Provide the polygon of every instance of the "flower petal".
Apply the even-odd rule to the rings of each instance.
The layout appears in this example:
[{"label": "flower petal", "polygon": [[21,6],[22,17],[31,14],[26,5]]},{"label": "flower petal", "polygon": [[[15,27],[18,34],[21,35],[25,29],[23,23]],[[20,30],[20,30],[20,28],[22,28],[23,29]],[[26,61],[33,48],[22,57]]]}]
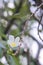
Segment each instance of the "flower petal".
[{"label": "flower petal", "polygon": [[18,37],[16,37],[15,42],[18,47],[19,43],[20,38]]},{"label": "flower petal", "polygon": [[43,65],[43,47],[40,51],[38,59],[40,64]]},{"label": "flower petal", "polygon": [[13,35],[9,35],[9,40],[15,41],[14,40],[14,36]]},{"label": "flower petal", "polygon": [[8,40],[7,43],[10,44],[13,42],[10,40]]},{"label": "flower petal", "polygon": [[2,62],[0,63],[4,63],[2,64],[7,65],[7,61],[5,57],[6,56],[3,56],[0,61]]},{"label": "flower petal", "polygon": [[37,53],[39,48],[38,44],[35,42],[33,42],[32,46],[30,48],[30,53],[33,58],[36,58],[37,57]]},{"label": "flower petal", "polygon": [[19,42],[20,38],[18,37],[16,37],[15,42]]}]

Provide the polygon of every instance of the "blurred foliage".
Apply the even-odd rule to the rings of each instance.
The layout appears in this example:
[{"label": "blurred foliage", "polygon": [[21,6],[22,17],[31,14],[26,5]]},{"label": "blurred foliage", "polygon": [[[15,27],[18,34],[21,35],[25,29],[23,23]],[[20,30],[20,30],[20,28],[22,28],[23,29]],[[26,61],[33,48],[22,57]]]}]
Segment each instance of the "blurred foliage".
[{"label": "blurred foliage", "polygon": [[16,29],[12,31],[11,30],[11,34],[15,36],[15,37],[18,36],[19,36],[20,31],[18,30],[20,29]]},{"label": "blurred foliage", "polygon": [[3,65],[5,64],[2,64],[0,61],[0,65]]},{"label": "blurred foliage", "polygon": [[[12,30],[11,29],[8,31],[11,31],[7,33],[9,34],[10,32],[10,34],[16,36],[14,37],[20,36],[21,31],[23,30],[23,24],[26,24],[24,22],[27,20],[30,14],[30,12],[29,8],[30,4],[28,4],[28,0],[23,0],[23,2],[19,12],[17,13],[15,13],[17,8],[16,7],[18,7],[20,5],[16,3],[18,2],[13,3],[15,4],[15,7],[16,8],[10,8],[5,5],[5,8],[2,10],[7,12],[7,16],[2,15],[0,18],[0,20],[2,19],[7,20],[7,23],[10,23],[9,21],[13,19],[16,19],[13,24],[14,24],[18,27],[16,29]],[[4,34],[4,32],[7,26],[5,27],[2,25],[6,25],[2,23],[2,21],[0,21],[0,60],[3,56],[5,56],[7,61],[9,65],[21,65],[20,62],[18,54],[17,56],[14,56],[14,55],[13,51],[10,51],[10,49],[8,45],[6,40],[7,40],[8,40],[7,35]],[[29,34],[28,33],[27,29],[25,32],[25,35]],[[12,15],[9,15],[9,11],[13,12],[12,13]],[[32,20],[31,24],[33,23],[33,18],[32,16]],[[0,61],[0,65],[4,65],[1,63]],[[7,39],[5,40],[2,39],[5,38]],[[31,65],[34,65],[32,62]],[[23,49],[22,51],[19,52],[22,53]],[[2,11],[2,13],[3,13],[3,12]],[[3,21],[3,22],[4,22],[5,21]],[[9,24],[7,24],[7,25],[8,25]],[[20,50],[21,50],[21,49],[20,48]],[[31,26],[31,25],[30,25],[30,26]]]}]

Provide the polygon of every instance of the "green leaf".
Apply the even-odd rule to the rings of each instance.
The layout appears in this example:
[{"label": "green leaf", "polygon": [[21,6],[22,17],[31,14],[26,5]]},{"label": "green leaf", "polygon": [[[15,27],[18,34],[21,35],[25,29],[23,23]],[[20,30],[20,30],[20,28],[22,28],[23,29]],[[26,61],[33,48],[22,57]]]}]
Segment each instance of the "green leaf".
[{"label": "green leaf", "polygon": [[15,14],[11,16],[9,16],[7,17],[11,19],[14,18],[26,18],[28,14],[30,14],[27,3],[27,0],[24,0],[24,1],[20,10],[20,12]]},{"label": "green leaf", "polygon": [[12,56],[11,55],[7,55],[7,60],[9,65],[15,65],[15,62]]},{"label": "green leaf", "polygon": [[1,47],[0,48],[0,59],[3,55],[3,51]]},{"label": "green leaf", "polygon": [[1,42],[0,44],[0,48],[6,49],[5,48],[5,47]]},{"label": "green leaf", "polygon": [[1,63],[0,61],[0,65],[4,65]]},{"label": "green leaf", "polygon": [[8,48],[9,49],[7,42],[7,41],[0,40],[0,43],[1,47],[4,47],[2,48],[6,50]]},{"label": "green leaf", "polygon": [[34,62],[31,62],[30,65],[34,65]]},{"label": "green leaf", "polygon": [[19,56],[15,56],[10,54],[9,56],[7,53],[6,58],[9,65],[21,65],[19,61],[20,61],[19,58]]},{"label": "green leaf", "polygon": [[14,60],[16,64],[17,65],[21,65],[19,61],[20,61],[19,58],[19,56],[13,56]]},{"label": "green leaf", "polygon": [[15,37],[18,36],[19,32],[20,34],[20,30],[18,29],[14,29],[16,30],[12,30],[11,33],[11,34],[15,36]]}]

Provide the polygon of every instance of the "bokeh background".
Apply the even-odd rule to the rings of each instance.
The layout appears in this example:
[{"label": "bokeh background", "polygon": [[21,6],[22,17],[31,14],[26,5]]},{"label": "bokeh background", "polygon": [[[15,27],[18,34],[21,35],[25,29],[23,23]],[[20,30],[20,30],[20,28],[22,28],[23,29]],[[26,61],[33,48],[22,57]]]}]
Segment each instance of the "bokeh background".
[{"label": "bokeh background", "polygon": [[[43,65],[43,0],[0,0],[0,65]],[[9,37],[10,35],[11,37],[10,38],[12,42],[13,38],[13,35],[15,40],[18,36],[20,38],[19,42],[19,46],[18,46],[16,50],[16,48],[14,49],[10,49],[10,47],[8,43]],[[18,39],[17,40],[18,42]]]}]

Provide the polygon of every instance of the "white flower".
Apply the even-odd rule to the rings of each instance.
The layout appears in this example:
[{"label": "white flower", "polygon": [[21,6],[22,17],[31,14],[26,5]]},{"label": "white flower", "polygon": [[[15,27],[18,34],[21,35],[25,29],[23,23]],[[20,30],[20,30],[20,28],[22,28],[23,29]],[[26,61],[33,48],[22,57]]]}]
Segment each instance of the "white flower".
[{"label": "white flower", "polygon": [[[38,19],[40,20],[41,15],[40,11],[41,11],[40,7],[37,12],[36,9],[37,11],[37,6],[31,6],[30,9],[31,13],[34,13],[34,16]],[[36,10],[36,14],[35,12]]]},{"label": "white flower", "polygon": [[35,1],[31,0],[28,1],[32,4],[30,5],[34,5],[35,3]]},{"label": "white flower", "polygon": [[8,65],[7,61],[4,55],[0,60],[1,63],[5,65]]},{"label": "white flower", "polygon": [[33,6],[31,6],[30,9],[31,13],[35,13],[35,12],[37,9],[37,7]]},{"label": "white flower", "polygon": [[9,2],[8,5],[8,7],[14,9],[12,8],[16,8],[15,7],[13,2]]},{"label": "white flower", "polygon": [[9,36],[9,40],[7,41],[8,45],[10,45],[11,48],[14,48],[19,46],[19,42],[20,38],[18,37],[14,38],[14,36],[10,35]]},{"label": "white flower", "polygon": [[28,42],[29,44],[28,37],[29,36],[22,36],[21,47],[22,48],[23,48],[26,53],[27,51],[27,50],[29,46]]},{"label": "white flower", "polygon": [[43,65],[43,48],[40,50],[39,57],[38,59],[40,64]]},{"label": "white flower", "polygon": [[38,57],[37,56],[37,53],[39,48],[38,44],[35,42],[33,42],[30,48],[30,55],[34,58]]}]

